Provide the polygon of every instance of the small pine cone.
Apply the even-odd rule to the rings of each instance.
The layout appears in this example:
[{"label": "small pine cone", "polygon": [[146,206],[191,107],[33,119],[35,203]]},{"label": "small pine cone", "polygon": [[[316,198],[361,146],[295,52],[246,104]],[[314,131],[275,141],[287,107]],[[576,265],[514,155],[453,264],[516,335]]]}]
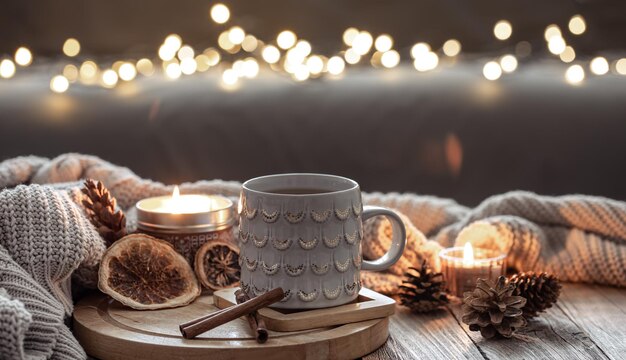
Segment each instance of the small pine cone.
[{"label": "small pine cone", "polygon": [[440,307],[448,302],[448,297],[444,290],[445,281],[444,283],[442,273],[434,273],[425,260],[420,269],[411,267],[405,275],[406,279],[400,287],[400,291],[399,296],[401,300],[401,304],[416,312],[427,312]]},{"label": "small pine cone", "polygon": [[468,324],[471,331],[480,331],[482,336],[486,338],[491,338],[495,336],[511,337],[514,331],[518,328],[526,326],[527,322],[523,315],[522,309],[526,303],[526,299],[520,296],[513,295],[516,285],[508,283],[505,277],[501,276],[496,283],[482,279],[477,280],[477,286],[473,292],[465,292],[462,307],[463,312],[462,321],[466,324]]},{"label": "small pine cone", "polygon": [[101,182],[87,178],[81,191],[86,196],[82,201],[90,220],[107,243],[107,247],[117,240],[126,235],[126,218],[124,214],[121,210],[116,211],[117,204],[116,200],[104,186]]},{"label": "small pine cone", "polygon": [[529,319],[538,316],[538,313],[542,312],[551,307],[558,299],[561,289],[561,284],[556,276],[543,272],[538,274],[533,272],[525,272],[513,275],[510,279],[510,283],[515,284],[516,288],[513,294],[527,299],[526,304],[522,310],[525,318]]}]

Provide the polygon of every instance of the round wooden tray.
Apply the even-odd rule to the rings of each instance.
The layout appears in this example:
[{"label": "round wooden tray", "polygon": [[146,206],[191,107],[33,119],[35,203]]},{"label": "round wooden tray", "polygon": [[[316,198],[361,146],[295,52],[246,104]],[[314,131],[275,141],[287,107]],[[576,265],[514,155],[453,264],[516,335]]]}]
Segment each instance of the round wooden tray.
[{"label": "round wooden tray", "polygon": [[74,308],[74,332],[81,344],[89,355],[103,360],[116,359],[145,359],[149,360],[174,359],[251,359],[255,358],[272,359],[354,359],[370,353],[382,345],[388,337],[388,318],[377,319],[337,326],[292,332],[270,332],[270,338],[266,344],[258,344],[252,336],[245,319],[238,319],[214,329],[192,340],[183,339],[178,330],[179,324],[217,310],[210,295],[204,295],[188,306],[179,308],[151,311],[137,311],[124,306],[105,295],[97,294],[83,299]]}]

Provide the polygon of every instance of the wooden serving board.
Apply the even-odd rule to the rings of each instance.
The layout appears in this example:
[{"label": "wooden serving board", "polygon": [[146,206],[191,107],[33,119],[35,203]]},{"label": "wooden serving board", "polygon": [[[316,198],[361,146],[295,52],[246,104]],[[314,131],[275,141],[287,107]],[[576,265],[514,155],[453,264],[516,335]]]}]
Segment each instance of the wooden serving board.
[{"label": "wooden serving board", "polygon": [[[357,299],[351,303],[330,308],[295,311],[269,308],[260,309],[257,314],[264,319],[268,329],[278,331],[296,331],[345,324],[392,316],[395,311],[395,300],[366,288],[362,288]],[[214,293],[214,305],[221,309],[231,306],[236,303],[235,296],[236,288],[231,288],[218,291]]]},{"label": "wooden serving board", "polygon": [[104,294],[94,294],[82,300],[74,307],[74,332],[79,341],[89,355],[102,360],[113,359],[117,360],[138,359],[154,360],[187,359],[256,359],[354,359],[370,353],[382,345],[388,337],[389,318],[376,319],[342,325],[326,327],[302,331],[282,332],[270,331],[270,338],[266,344],[258,344],[252,335],[245,319],[241,318],[221,326],[190,340],[182,338],[177,325],[219,309],[213,305],[213,295],[203,295],[191,304],[180,308],[149,311],[137,311],[124,306]]}]

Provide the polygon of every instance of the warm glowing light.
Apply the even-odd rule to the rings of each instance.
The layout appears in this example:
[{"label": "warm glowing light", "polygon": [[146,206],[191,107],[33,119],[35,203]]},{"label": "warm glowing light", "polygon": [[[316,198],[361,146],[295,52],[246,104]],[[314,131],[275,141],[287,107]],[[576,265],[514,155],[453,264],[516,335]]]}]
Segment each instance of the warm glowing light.
[{"label": "warm glowing light", "polygon": [[565,51],[566,47],[567,46],[565,41],[562,37],[558,36],[552,36],[548,42],[548,48],[551,53],[555,55],[559,55]]},{"label": "warm glowing light", "polygon": [[590,71],[596,75],[602,75],[606,74],[609,70],[609,64],[606,58],[602,57],[595,57],[590,63]]},{"label": "warm glowing light", "polygon": [[248,58],[244,61],[243,68],[243,75],[247,78],[254,78],[258,75],[260,68],[258,63],[256,59],[252,58]]},{"label": "warm glowing light", "polygon": [[306,65],[308,69],[309,72],[314,75],[320,74],[323,70],[324,66],[324,62],[320,56],[314,55],[313,55],[306,60]]},{"label": "warm glowing light", "polygon": [[165,73],[168,78],[173,79],[177,79],[181,76],[182,72],[180,66],[177,62],[172,62],[167,65],[165,69]]},{"label": "warm glowing light", "polygon": [[204,55],[206,55],[208,59],[208,62],[210,66],[214,66],[218,64],[219,63],[221,58],[220,54],[216,49],[212,48],[208,48],[204,51]]},{"label": "warm glowing light", "polygon": [[255,36],[249,34],[247,35],[246,35],[241,45],[244,51],[249,52],[253,52],[258,46],[258,41]]},{"label": "warm glowing light", "polygon": [[499,64],[498,63],[494,61],[490,61],[485,64],[483,68],[483,75],[484,75],[486,79],[493,81],[493,80],[497,80],[502,74],[502,70]]},{"label": "warm glowing light", "polygon": [[186,59],[190,59],[194,57],[195,53],[192,47],[187,45],[185,45],[180,48],[177,53],[177,57],[181,60]]},{"label": "warm glowing light", "polygon": [[297,40],[296,34],[291,31],[287,30],[280,32],[277,38],[277,43],[280,48],[285,50],[290,48],[294,46]]},{"label": "warm glowing light", "polygon": [[220,3],[215,5],[211,8],[210,13],[211,19],[215,22],[219,24],[223,24],[227,22],[229,20],[230,16],[230,12],[228,8],[228,7],[223,4]]},{"label": "warm glowing light", "polygon": [[236,73],[233,69],[227,69],[223,72],[222,77],[222,81],[227,85],[233,85],[237,83],[238,79],[238,77]]},{"label": "warm glowing light", "polygon": [[333,75],[337,75],[342,73],[344,71],[345,67],[345,63],[343,59],[341,57],[337,56],[333,56],[328,60],[327,67],[328,72]]},{"label": "warm glowing light", "polygon": [[437,55],[433,52],[429,51],[420,55],[416,57],[413,64],[416,70],[423,72],[432,70],[436,68],[439,60]]},{"label": "warm glowing light", "polygon": [[518,62],[516,57],[514,55],[508,54],[503,56],[502,56],[500,60],[500,66],[503,71],[507,73],[510,73],[516,70],[518,66]]},{"label": "warm glowing light", "polygon": [[173,59],[176,55],[176,49],[175,49],[164,44],[162,45],[161,45],[158,51],[158,55],[161,60],[165,61],[169,61]]},{"label": "warm glowing light", "polygon": [[117,83],[118,81],[118,75],[115,70],[109,69],[105,70],[102,74],[102,82],[105,87],[113,88]]},{"label": "warm glowing light", "polygon": [[240,45],[243,41],[245,38],[245,34],[244,30],[240,27],[236,26],[230,29],[228,33],[229,38],[230,42],[236,45]]},{"label": "warm glowing light", "polygon": [[150,76],[154,74],[154,66],[152,62],[152,61],[146,58],[142,58],[136,63],[136,67],[139,73],[145,76]]},{"label": "warm glowing light", "polygon": [[64,43],[63,47],[62,49],[64,54],[69,57],[73,57],[79,54],[81,48],[80,44],[78,40],[73,38],[68,38]]},{"label": "warm glowing light", "polygon": [[511,23],[505,20],[501,20],[496,23],[494,27],[493,32],[496,38],[500,40],[504,40],[509,39],[512,34],[512,27]]},{"label": "warm glowing light", "polygon": [[391,50],[384,52],[381,57],[381,63],[384,67],[388,68],[392,68],[398,65],[400,61],[400,56],[398,52],[394,50]]},{"label": "warm glowing light", "polygon": [[379,51],[375,51],[372,55],[370,59],[370,63],[375,67],[379,67],[382,66],[381,60],[383,53]]},{"label": "warm glowing light", "polygon": [[343,34],[343,39],[344,43],[348,46],[352,46],[352,44],[357,35],[359,34],[359,30],[353,27],[349,27],[351,28],[346,29]]},{"label": "warm glowing light", "polygon": [[411,50],[411,54],[412,58],[416,58],[424,55],[430,52],[431,48],[429,44],[423,42],[419,42],[412,46]]},{"label": "warm glowing light", "polygon": [[24,47],[21,47],[17,49],[17,50],[14,57],[15,59],[15,63],[16,63],[21,66],[27,66],[31,64],[32,62],[32,54],[29,49],[28,49]]},{"label": "warm glowing light", "polygon": [[76,66],[72,64],[69,64],[65,66],[63,70],[63,74],[68,80],[71,83],[75,82],[78,78],[79,74],[79,70]]},{"label": "warm glowing light", "polygon": [[547,26],[544,35],[545,40],[549,42],[552,37],[562,37],[560,29],[557,25],[553,24]]},{"label": "warm glowing light", "polygon": [[393,40],[390,35],[384,34],[383,35],[379,35],[376,39],[374,45],[376,50],[381,52],[385,52],[390,50],[392,48],[393,44]]},{"label": "warm glowing light", "polygon": [[98,68],[95,62],[91,61],[86,61],[81,64],[79,71],[79,75],[82,81],[86,82],[90,82],[94,80],[96,77],[98,70]]},{"label": "warm glowing light", "polygon": [[302,40],[301,40],[296,43],[295,47],[294,47],[302,57],[306,57],[307,56],[311,53],[312,49],[311,45],[308,41]]},{"label": "warm glowing light", "polygon": [[360,61],[361,57],[354,49],[355,48],[350,48],[345,52],[344,57],[347,63],[352,65],[357,63]]},{"label": "warm glowing light", "polygon": [[233,49],[236,45],[230,41],[229,33],[230,32],[226,31],[220,34],[218,38],[218,44],[222,49],[227,50]]},{"label": "warm glowing light", "polygon": [[265,61],[270,64],[273,64],[279,61],[280,57],[280,52],[276,47],[272,45],[268,45],[263,48],[262,52],[262,56]]},{"label": "warm glowing light", "polygon": [[365,31],[361,31],[353,40],[352,44],[352,48],[357,54],[361,56],[367,54],[370,50],[373,44],[373,37],[369,32]]},{"label": "warm glowing light", "polygon": [[196,67],[196,68],[198,72],[204,72],[208,70],[211,67],[209,58],[205,54],[201,54],[195,57]]},{"label": "warm glowing light", "polygon": [[463,252],[463,266],[468,267],[470,267],[474,265],[474,261],[475,261],[473,248],[471,245],[471,243],[467,242],[464,247]]},{"label": "warm glowing light", "polygon": [[57,93],[62,93],[68,90],[69,86],[69,81],[62,75],[56,75],[58,76],[54,76],[51,80],[50,85],[51,90]]},{"label": "warm glowing light", "polygon": [[304,61],[306,57],[303,52],[299,49],[294,47],[294,48],[289,49],[286,54],[286,62],[292,64],[290,65],[297,64],[302,64]]},{"label": "warm glowing light", "polygon": [[576,35],[580,35],[584,33],[586,29],[586,23],[584,19],[581,15],[575,15],[569,20],[568,27],[569,29],[572,34]]},{"label": "warm glowing light", "polygon": [[560,54],[559,53],[560,60],[566,63],[569,63],[575,60],[576,55],[574,49],[570,46],[566,46],[565,50]]},{"label": "warm glowing light", "polygon": [[615,68],[618,74],[622,75],[626,75],[626,58],[621,58],[615,62]]},{"label": "warm glowing light", "polygon": [[163,45],[164,45],[169,48],[174,52],[176,52],[182,45],[182,39],[179,35],[175,34],[169,34],[164,41]]},{"label": "warm glowing light", "polygon": [[186,75],[190,75],[196,72],[197,68],[197,64],[194,58],[185,58],[181,60],[180,65],[181,72]]},{"label": "warm glowing light", "polygon": [[12,60],[7,59],[5,59],[0,62],[0,77],[8,79],[14,76],[16,69],[15,65]]},{"label": "warm glowing light", "polygon": [[454,39],[448,39],[443,45],[443,51],[446,56],[452,57],[456,56],[460,53],[461,49],[461,44],[458,40]]},{"label": "warm glowing light", "polygon": [[585,73],[583,67],[579,65],[572,65],[567,69],[565,74],[565,78],[567,82],[573,85],[576,85],[581,84],[585,77]]},{"label": "warm glowing light", "polygon": [[296,67],[294,72],[293,73],[294,79],[298,81],[303,81],[307,80],[310,76],[307,66],[303,65],[300,65]]},{"label": "warm glowing light", "polygon": [[118,73],[120,78],[121,79],[125,81],[130,81],[134,79],[136,77],[137,73],[135,66],[131,63],[126,62],[120,66]]}]

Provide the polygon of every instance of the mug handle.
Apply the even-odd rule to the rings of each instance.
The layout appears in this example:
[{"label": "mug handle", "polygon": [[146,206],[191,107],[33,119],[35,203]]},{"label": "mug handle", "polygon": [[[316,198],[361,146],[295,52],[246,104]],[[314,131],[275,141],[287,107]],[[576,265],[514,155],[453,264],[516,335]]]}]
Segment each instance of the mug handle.
[{"label": "mug handle", "polygon": [[392,226],[392,243],[388,251],[381,258],[371,261],[363,260],[361,270],[382,271],[387,269],[397,262],[401,257],[405,247],[406,239],[406,230],[400,217],[394,212],[386,208],[374,206],[364,206],[362,217],[363,222],[375,216],[385,216],[390,222]]}]

